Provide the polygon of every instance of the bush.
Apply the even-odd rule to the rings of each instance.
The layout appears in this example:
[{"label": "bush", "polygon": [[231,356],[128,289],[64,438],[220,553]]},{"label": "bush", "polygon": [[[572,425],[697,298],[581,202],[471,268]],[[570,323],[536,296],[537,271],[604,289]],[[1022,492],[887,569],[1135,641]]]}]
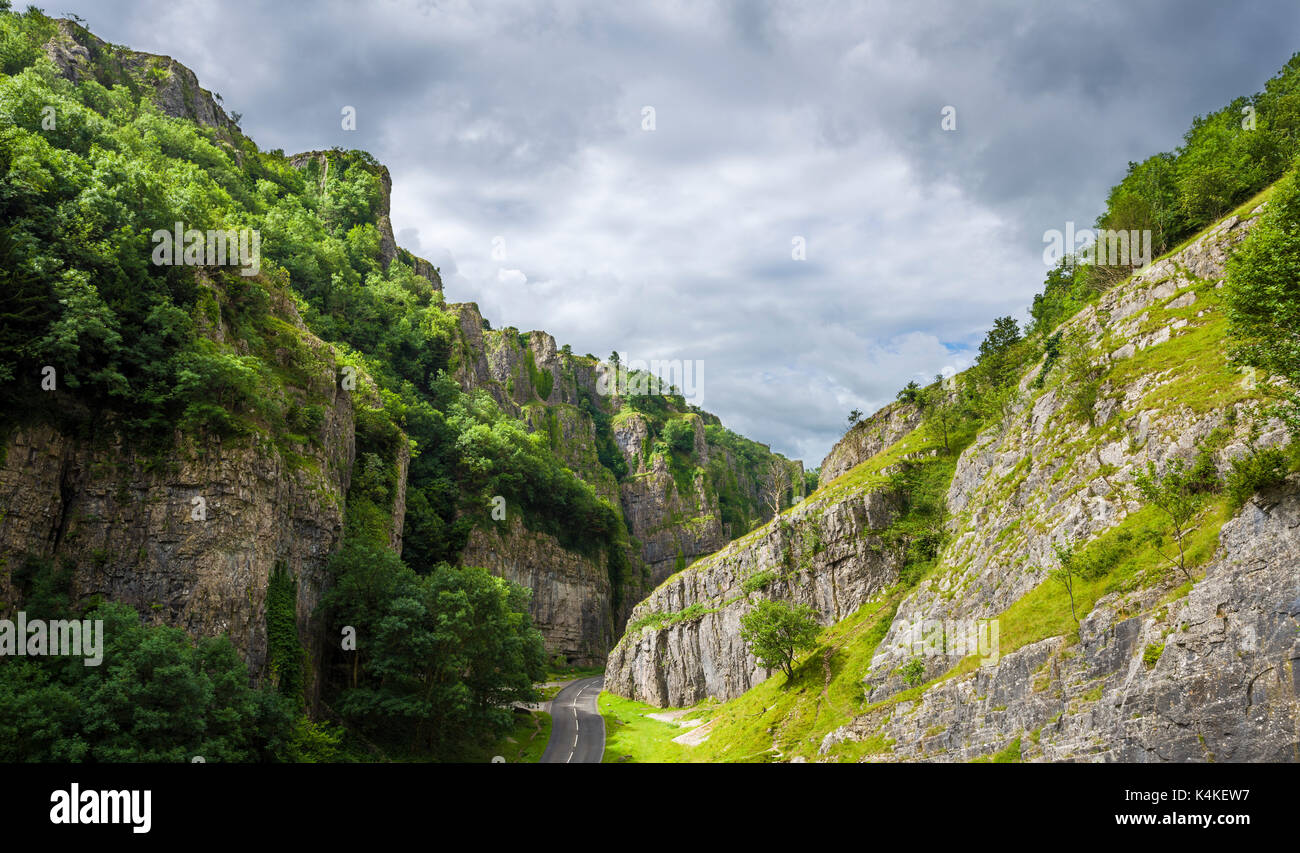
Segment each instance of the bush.
[{"label": "bush", "polygon": [[902,678],[905,684],[909,687],[917,687],[924,683],[925,677],[925,664],[921,657],[914,657],[905,664],[900,667],[897,671]]},{"label": "bush", "polygon": [[662,437],[669,449],[690,455],[694,450],[694,438],[695,434],[691,424],[687,419],[675,418],[667,422],[663,431]]},{"label": "bush", "polygon": [[1241,508],[1249,498],[1261,490],[1279,485],[1285,481],[1291,467],[1288,453],[1284,449],[1272,447],[1259,450],[1252,447],[1249,453],[1232,461],[1230,471],[1227,476],[1226,489],[1234,508]]}]

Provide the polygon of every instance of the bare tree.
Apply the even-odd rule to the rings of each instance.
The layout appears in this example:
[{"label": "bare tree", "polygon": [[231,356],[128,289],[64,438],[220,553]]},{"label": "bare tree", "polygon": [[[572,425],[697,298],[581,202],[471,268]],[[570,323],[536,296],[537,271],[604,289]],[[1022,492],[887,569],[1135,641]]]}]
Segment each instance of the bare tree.
[{"label": "bare tree", "polygon": [[769,461],[765,479],[765,495],[768,505],[773,510],[773,518],[780,513],[782,503],[790,487],[790,471],[788,463],[782,459],[773,458]]}]

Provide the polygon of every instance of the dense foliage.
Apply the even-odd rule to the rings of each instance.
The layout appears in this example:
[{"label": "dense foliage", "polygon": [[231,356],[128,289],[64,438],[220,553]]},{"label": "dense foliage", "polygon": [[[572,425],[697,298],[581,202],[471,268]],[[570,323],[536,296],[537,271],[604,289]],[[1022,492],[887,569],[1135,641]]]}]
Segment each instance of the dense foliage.
[{"label": "dense foliage", "polygon": [[0,657],[0,761],[190,762],[197,756],[208,762],[261,761],[298,758],[301,738],[312,727],[297,722],[295,703],[272,689],[250,689],[246,667],[226,637],[193,642],[182,629],[144,625],[133,608],[110,602],[77,613],[69,606],[67,592],[72,568],[30,559],[16,574],[17,583],[26,588],[24,611],[28,619],[102,619],[102,662],[88,666],[82,656]]},{"label": "dense foliage", "polygon": [[[1277,412],[1286,419],[1294,431],[1300,432],[1300,350],[1300,177],[1294,171],[1277,185],[1262,219],[1229,262],[1227,305],[1236,345],[1234,354],[1242,363],[1258,369],[1260,384],[1281,398]],[[1282,387],[1262,384],[1270,376],[1282,377],[1288,383]]]},{"label": "dense foliage", "polygon": [[798,651],[815,647],[820,627],[815,618],[815,611],[806,605],[763,599],[751,610],[740,617],[741,636],[762,666],[769,668],[780,668],[789,680],[793,679],[793,660]]},{"label": "dense foliage", "polygon": [[538,699],[532,685],[546,676],[546,658],[541,636],[527,617],[528,590],[478,568],[454,568],[442,563],[423,576],[412,571],[391,550],[352,543],[330,561],[334,584],[324,603],[332,631],[351,626],[358,640],[355,649],[340,652],[334,679],[344,685],[335,702],[336,710],[367,737],[383,747],[453,759],[469,745],[490,741],[511,727],[511,703]]}]

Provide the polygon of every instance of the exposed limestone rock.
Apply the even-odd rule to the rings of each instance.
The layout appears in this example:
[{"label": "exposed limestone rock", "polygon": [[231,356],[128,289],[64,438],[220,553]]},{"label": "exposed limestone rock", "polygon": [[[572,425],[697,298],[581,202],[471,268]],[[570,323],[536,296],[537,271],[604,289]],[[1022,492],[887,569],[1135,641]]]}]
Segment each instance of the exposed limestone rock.
[{"label": "exposed limestone rock", "polygon": [[565,655],[571,662],[587,665],[603,663],[613,632],[609,580],[602,560],[587,558],[562,548],[551,536],[526,530],[516,516],[490,530],[475,528],[462,555],[462,564],[481,566],[498,575],[533,590],[530,610],[534,623],[542,632],[548,653]]},{"label": "exposed limestone rock", "polygon": [[[610,654],[606,670],[606,689],[627,697],[662,706],[690,705],[709,697],[731,699],[768,677],[740,638],[740,618],[759,598],[757,591],[747,594],[742,586],[748,578],[767,578],[763,596],[812,606],[826,625],[844,618],[898,578],[898,563],[872,533],[888,524],[890,513],[886,498],[877,491],[825,505],[815,500],[800,505],[770,524],[671,577],[632,611],[630,629]],[[670,617],[691,607],[703,612],[673,623],[655,622],[655,617]]]},{"label": "exposed limestone rock", "polygon": [[135,51],[110,45],[73,22],[65,19],[56,19],[57,32],[45,46],[45,51],[63,76],[75,83],[91,77],[107,87],[126,82],[153,88],[155,102],[162,112],[170,116],[189,119],[203,125],[227,132],[237,131],[237,127],[210,91],[201,88],[193,71],[170,57]]},{"label": "exposed limestone rock", "polygon": [[870,417],[853,426],[844,437],[840,439],[821,463],[818,483],[819,487],[826,485],[844,473],[883,450],[914,429],[920,423],[920,412],[914,404],[896,402],[888,405]]},{"label": "exposed limestone rock", "polygon": [[1300,480],[1256,497],[1221,531],[1221,553],[1188,595],[1169,603],[1163,616],[1124,616],[1129,612],[1147,610],[1168,594],[1168,587],[1143,590],[1133,597],[1107,596],[1082,623],[1079,645],[1068,648],[1062,638],[1049,638],[1004,656],[996,666],[932,687],[916,702],[901,702],[862,717],[825,737],[820,751],[827,754],[837,743],[878,735],[895,742],[891,753],[872,756],[865,760],[967,760],[1001,751],[1018,737],[1025,760],[1146,761],[1300,761],[1300,673]]},{"label": "exposed limestone rock", "polygon": [[[319,632],[311,629],[310,618],[326,587],[325,563],[342,538],[344,501],[355,455],[353,400],[337,387],[333,374],[318,376],[318,387],[334,388],[316,444],[300,446],[295,454],[308,462],[290,462],[269,442],[255,435],[245,443],[195,445],[178,433],[176,449],[163,455],[144,454],[119,444],[102,446],[69,438],[50,427],[17,430],[9,439],[0,468],[0,593],[10,610],[19,599],[11,575],[29,555],[76,566],[72,581],[73,600],[85,602],[95,595],[132,605],[154,623],[180,626],[196,637],[228,634],[257,679],[266,673],[265,603],[268,578],[276,563],[283,563],[297,579],[299,632],[314,662],[319,659]],[[304,331],[314,348],[327,346]],[[302,328],[296,314],[289,308],[289,319]]]}]

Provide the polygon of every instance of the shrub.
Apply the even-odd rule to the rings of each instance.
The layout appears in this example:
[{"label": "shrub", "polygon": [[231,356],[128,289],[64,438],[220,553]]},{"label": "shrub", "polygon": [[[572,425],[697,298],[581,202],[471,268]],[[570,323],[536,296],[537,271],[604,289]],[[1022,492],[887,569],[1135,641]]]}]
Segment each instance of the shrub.
[{"label": "shrub", "polygon": [[1272,447],[1259,450],[1252,447],[1249,453],[1232,461],[1226,484],[1226,489],[1233,506],[1238,509],[1253,495],[1263,489],[1279,485],[1285,480],[1291,466],[1288,454],[1284,449]]}]

